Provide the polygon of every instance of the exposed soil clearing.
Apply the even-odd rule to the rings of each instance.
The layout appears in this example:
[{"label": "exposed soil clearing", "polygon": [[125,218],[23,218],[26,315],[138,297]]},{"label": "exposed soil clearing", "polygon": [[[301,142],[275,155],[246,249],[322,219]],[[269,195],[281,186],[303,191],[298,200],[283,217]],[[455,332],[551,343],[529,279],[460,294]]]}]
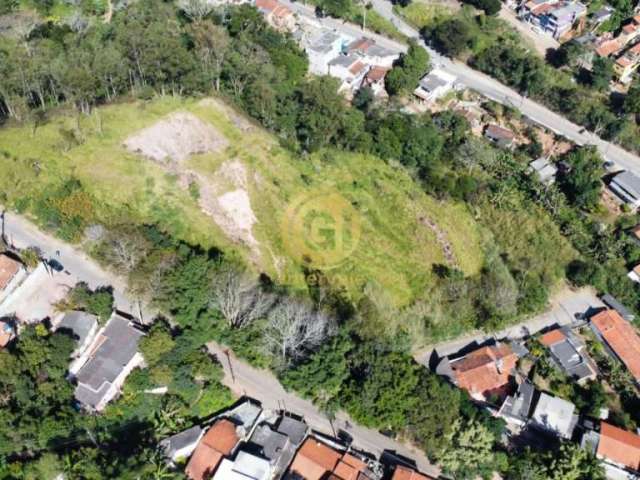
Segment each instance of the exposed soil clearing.
[{"label": "exposed soil clearing", "polygon": [[186,161],[191,155],[220,152],[228,146],[228,141],[215,127],[186,112],[176,112],[127,138],[123,145],[129,150],[142,155],[158,163],[169,172],[178,176],[180,186],[186,190],[194,183],[199,193],[198,202],[203,212],[210,216],[227,237],[235,243],[243,244],[250,249],[252,262],[259,263],[260,255],[259,244],[253,234],[253,227],[257,220],[252,208],[248,188],[248,173],[244,164],[237,160],[229,160],[223,163],[212,176],[205,175],[188,167]]},{"label": "exposed soil clearing", "polygon": [[176,112],[126,139],[124,145],[129,150],[143,155],[158,162],[182,162],[191,155],[216,152],[221,151],[229,145],[225,137],[212,126],[204,122],[192,114],[185,112]]}]

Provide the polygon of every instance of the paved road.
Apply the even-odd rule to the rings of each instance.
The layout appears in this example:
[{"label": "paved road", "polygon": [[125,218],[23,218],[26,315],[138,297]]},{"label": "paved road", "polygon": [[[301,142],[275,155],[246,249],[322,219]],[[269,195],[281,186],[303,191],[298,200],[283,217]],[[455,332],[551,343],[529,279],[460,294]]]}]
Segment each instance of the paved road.
[{"label": "paved road", "polygon": [[461,84],[495,101],[517,108],[526,116],[555,133],[560,134],[580,145],[592,144],[597,146],[603,157],[614,162],[622,168],[640,174],[640,157],[629,152],[612,143],[603,140],[545,107],[525,97],[494,79],[480,72],[474,70],[465,64],[445,57],[426,45],[416,30],[393,12],[392,5],[388,0],[371,0],[373,7],[380,15],[389,20],[405,35],[416,40],[429,52],[433,64],[456,76]]},{"label": "paved road", "polygon": [[218,358],[224,369],[225,375],[223,382],[238,395],[244,395],[257,399],[262,402],[264,408],[277,410],[283,408],[293,413],[304,417],[311,428],[323,433],[335,435],[339,429],[348,432],[354,439],[353,446],[380,456],[383,451],[392,452],[406,458],[413,459],[420,470],[435,477],[439,474],[439,469],[428,461],[424,453],[417,449],[395,441],[374,430],[355,425],[347,415],[342,412],[338,413],[332,424],[324,414],[310,402],[285,391],[280,383],[271,372],[254,368],[236,357],[230,352],[228,357],[223,349],[214,342],[207,344],[210,352]]},{"label": "paved road", "polygon": [[[32,246],[38,247],[45,258],[54,258],[60,262],[71,275],[81,281],[85,282],[92,288],[112,285],[116,307],[120,310],[139,317],[140,304],[134,299],[129,298],[126,292],[126,284],[124,280],[116,275],[105,270],[81,250],[39,230],[37,226],[22,216],[9,212],[4,213],[4,231],[5,237],[9,243],[17,248],[26,248]],[[144,308],[143,321],[152,315]]]},{"label": "paved road", "polygon": [[432,353],[435,349],[440,357],[453,354],[474,343],[481,344],[493,338],[518,340],[555,325],[563,326],[575,322],[577,313],[583,314],[591,309],[596,309],[604,306],[592,288],[583,288],[575,291],[567,289],[552,299],[550,309],[543,313],[520,323],[491,334],[478,333],[427,347],[413,355],[418,363],[428,365]]}]

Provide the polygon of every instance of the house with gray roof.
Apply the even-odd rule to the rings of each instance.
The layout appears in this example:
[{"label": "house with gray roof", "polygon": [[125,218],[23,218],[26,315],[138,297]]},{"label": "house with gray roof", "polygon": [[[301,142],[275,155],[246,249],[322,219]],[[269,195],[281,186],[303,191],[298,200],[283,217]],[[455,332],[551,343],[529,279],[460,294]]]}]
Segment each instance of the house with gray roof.
[{"label": "house with gray roof", "polygon": [[497,416],[504,418],[507,422],[522,426],[526,425],[531,415],[531,409],[535,392],[535,388],[531,382],[526,380],[518,386],[518,391],[513,395],[507,396],[498,412]]},{"label": "house with gray roof", "polygon": [[173,462],[188,458],[194,451],[204,433],[203,429],[197,425],[171,436],[163,440],[159,444],[167,457]]},{"label": "house with gray roof", "polygon": [[139,330],[127,319],[114,312],[108,322],[97,334],[94,340],[88,348],[86,354],[83,358],[84,362],[74,376],[77,383],[75,391],[75,398],[82,407],[90,411],[101,411],[119,392],[126,378],[133,369],[143,363],[143,357],[138,351],[138,344],[140,339],[144,334]]},{"label": "house with gray roof", "polygon": [[607,293],[601,297],[602,302],[607,306],[612,309],[616,310],[626,321],[631,322],[635,321],[635,314],[632,312],[624,305],[611,295]]},{"label": "house with gray roof", "polygon": [[[56,326],[56,330],[69,330],[77,341],[77,346],[72,355],[73,359],[79,357],[87,348],[94,338],[99,325],[97,316],[81,311],[70,311],[63,314]],[[69,368],[72,373],[76,371],[73,366]]]},{"label": "house with gray roof", "polygon": [[640,178],[631,172],[629,171],[623,171],[614,176],[607,187],[622,201],[635,209],[640,205]]},{"label": "house with gray roof", "polygon": [[456,77],[442,70],[437,69],[433,69],[421,79],[418,86],[413,92],[416,97],[426,102],[433,102],[443,97],[453,89],[456,81]]},{"label": "house with gray roof", "polygon": [[546,157],[541,157],[529,163],[529,172],[536,175],[537,179],[542,183],[546,185],[550,185],[554,183],[556,175],[558,170],[554,163],[550,159]]},{"label": "house with gray roof", "polygon": [[585,343],[568,327],[561,327],[549,331],[540,337],[540,342],[549,349],[553,363],[568,376],[574,379],[580,384],[597,378],[598,372],[596,365],[588,355]]}]

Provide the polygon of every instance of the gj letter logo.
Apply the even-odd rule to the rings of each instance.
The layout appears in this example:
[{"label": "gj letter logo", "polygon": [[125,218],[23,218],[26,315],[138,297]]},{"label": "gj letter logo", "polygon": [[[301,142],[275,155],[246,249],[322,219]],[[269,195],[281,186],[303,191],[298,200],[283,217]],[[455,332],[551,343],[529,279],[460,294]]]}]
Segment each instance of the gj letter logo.
[{"label": "gj letter logo", "polygon": [[348,200],[336,192],[317,192],[297,197],[289,206],[285,213],[282,224],[283,239],[287,250],[292,257],[310,267],[318,269],[329,269],[337,267],[347,259],[355,249],[360,238],[361,228],[359,215]]}]

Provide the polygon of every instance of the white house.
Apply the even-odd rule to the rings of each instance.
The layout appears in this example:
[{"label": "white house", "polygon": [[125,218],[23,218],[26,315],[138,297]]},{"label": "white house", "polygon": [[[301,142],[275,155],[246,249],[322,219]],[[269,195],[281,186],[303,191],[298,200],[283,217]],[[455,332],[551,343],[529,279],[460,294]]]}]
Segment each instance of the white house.
[{"label": "white house", "polygon": [[75,398],[84,408],[90,411],[101,411],[119,392],[126,378],[133,369],[141,365],[144,360],[142,356],[137,350],[139,340],[144,334],[133,326],[130,321],[114,312],[105,327],[100,330],[82,358],[86,359],[85,363],[80,366],[75,376],[77,383],[75,391]]},{"label": "white house", "polygon": [[421,79],[418,86],[414,91],[414,95],[426,102],[432,102],[444,96],[454,88],[456,77],[439,69],[435,69],[431,71]]},{"label": "white house", "polygon": [[197,425],[190,428],[165,439],[160,442],[160,446],[169,460],[174,462],[189,458],[197,446],[205,431],[199,426]]},{"label": "white house", "polygon": [[328,73],[333,77],[340,79],[342,83],[339,89],[340,92],[348,92],[353,93],[360,87],[366,74],[370,67],[363,62],[358,56],[352,55],[340,55],[330,61]]},{"label": "white house", "polygon": [[531,419],[533,424],[540,428],[553,433],[562,438],[569,439],[572,437],[573,431],[578,421],[578,417],[575,413],[575,407],[572,403],[557,397],[551,396],[542,392],[538,401]]},{"label": "white house", "polygon": [[272,468],[268,460],[251,454],[241,450],[237,455],[235,460],[223,459],[212,479],[213,480],[269,480],[271,477],[271,472]]},{"label": "white house", "polygon": [[344,40],[338,33],[328,30],[323,30],[319,35],[311,39],[306,46],[305,49],[309,59],[309,71],[314,74],[319,75],[327,75],[329,72],[329,62],[338,56],[342,51]]},{"label": "white house", "polygon": [[348,44],[344,52],[349,55],[358,55],[367,65],[375,65],[388,68],[392,67],[395,60],[399,57],[399,53],[378,45],[373,39],[362,37]]}]

